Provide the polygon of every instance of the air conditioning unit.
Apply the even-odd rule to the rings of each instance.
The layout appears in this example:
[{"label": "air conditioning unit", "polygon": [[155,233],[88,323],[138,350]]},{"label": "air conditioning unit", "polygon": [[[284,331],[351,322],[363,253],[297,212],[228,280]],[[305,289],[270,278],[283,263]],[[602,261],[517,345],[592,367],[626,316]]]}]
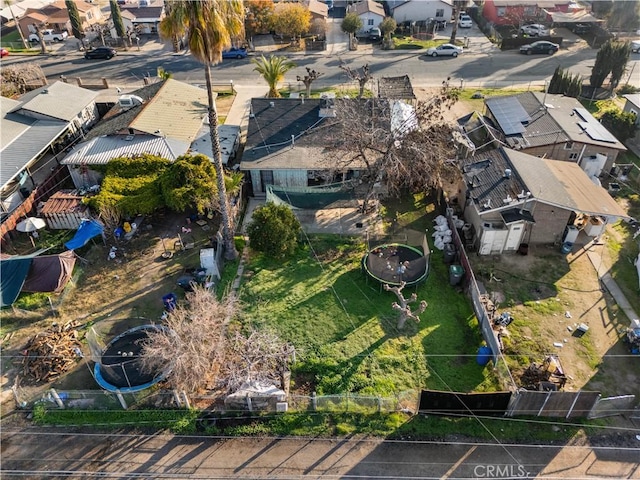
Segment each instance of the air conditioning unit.
[{"label": "air conditioning unit", "polygon": [[128,95],[121,95],[118,100],[119,106],[125,108],[130,108],[138,105],[142,105],[143,101],[141,97],[134,95],[126,94]]}]

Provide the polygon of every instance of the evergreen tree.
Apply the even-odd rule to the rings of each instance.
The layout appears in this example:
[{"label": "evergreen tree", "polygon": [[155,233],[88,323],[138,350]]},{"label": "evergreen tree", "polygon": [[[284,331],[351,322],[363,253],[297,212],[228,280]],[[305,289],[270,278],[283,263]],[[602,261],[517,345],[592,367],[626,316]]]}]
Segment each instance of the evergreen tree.
[{"label": "evergreen tree", "polygon": [[116,0],[109,0],[110,4],[111,16],[117,36],[120,38],[124,39],[126,35],[126,32],[122,18],[120,8]]},{"label": "evergreen tree", "polygon": [[596,59],[590,78],[590,85],[594,88],[600,88],[611,71],[611,60],[613,52],[612,42],[610,39],[600,48],[597,54]]},{"label": "evergreen tree", "polygon": [[77,6],[73,0],[65,0],[67,10],[71,25],[72,31],[74,37],[79,40],[84,48],[84,37],[85,39],[84,31]]},{"label": "evergreen tree", "polygon": [[630,42],[618,42],[614,45],[613,54],[611,61],[611,90],[613,91],[618,85],[624,74],[631,51]]}]

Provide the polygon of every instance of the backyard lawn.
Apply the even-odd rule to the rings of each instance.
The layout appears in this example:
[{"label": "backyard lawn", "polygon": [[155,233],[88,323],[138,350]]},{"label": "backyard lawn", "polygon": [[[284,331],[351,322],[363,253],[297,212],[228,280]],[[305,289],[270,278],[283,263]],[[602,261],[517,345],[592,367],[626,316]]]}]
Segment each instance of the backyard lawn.
[{"label": "backyard lawn", "polygon": [[[462,292],[449,285],[448,268],[443,261],[442,253],[436,250],[432,255],[430,275],[425,283],[417,288],[405,288],[405,297],[417,292],[417,302],[425,300],[429,303],[418,324],[409,320],[402,331],[396,328],[397,317],[390,305],[397,300],[393,293],[382,291],[378,283],[367,279],[360,269],[360,262],[368,247],[363,239],[332,236],[312,236],[304,240],[295,257],[282,263],[253,253],[246,267],[241,293],[245,321],[256,327],[273,329],[283,338],[295,346],[297,362],[293,368],[292,391],[301,394],[330,394],[346,392],[387,396],[406,391],[427,388],[465,392],[494,390],[498,386],[491,369],[478,366],[474,358],[482,340],[474,315],[467,299]],[[414,229],[420,224],[430,226],[434,215],[418,217],[397,212],[396,218],[410,222]]]}]

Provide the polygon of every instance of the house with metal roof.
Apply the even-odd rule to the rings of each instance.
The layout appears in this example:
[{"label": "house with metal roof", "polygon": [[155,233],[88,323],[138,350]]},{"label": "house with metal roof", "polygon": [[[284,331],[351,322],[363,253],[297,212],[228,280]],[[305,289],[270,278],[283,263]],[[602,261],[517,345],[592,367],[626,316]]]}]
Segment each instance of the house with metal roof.
[{"label": "house with metal roof", "polygon": [[456,193],[466,224],[463,228],[470,247],[475,248],[482,255],[497,254],[521,251],[523,245],[559,244],[568,240],[572,243],[585,244],[602,234],[607,223],[629,218],[625,212],[604,188],[595,183],[576,163],[541,158],[508,148],[500,148],[479,153],[462,161],[463,182]]},{"label": "house with metal roof", "polygon": [[[494,147],[500,145],[539,157],[578,163],[589,176],[602,178],[609,173],[619,154],[627,150],[624,145],[582,106],[575,98],[539,92],[527,92],[522,94],[487,98],[485,102],[485,112],[480,121],[486,132],[492,139],[491,143]],[[462,129],[472,141],[469,127],[476,129],[476,117],[472,122],[462,125]],[[476,148],[482,146],[474,144]]]}]

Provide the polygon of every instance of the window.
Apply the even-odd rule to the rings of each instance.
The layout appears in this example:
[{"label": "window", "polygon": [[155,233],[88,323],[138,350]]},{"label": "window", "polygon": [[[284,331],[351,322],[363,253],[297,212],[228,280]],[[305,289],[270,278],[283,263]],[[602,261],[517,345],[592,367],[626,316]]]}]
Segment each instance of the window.
[{"label": "window", "polygon": [[374,19],[368,19],[367,21],[367,25],[369,26],[373,26],[374,24]]},{"label": "window", "polygon": [[567,141],[564,146],[564,149],[567,150],[572,150],[573,148],[573,142]]},{"label": "window", "polygon": [[569,154],[569,160],[577,160],[578,157],[578,153],[573,153]]},{"label": "window", "polygon": [[532,17],[536,15],[536,6],[525,6],[524,9],[524,15],[528,17]]},{"label": "window", "polygon": [[504,17],[506,14],[506,7],[497,7],[497,16],[500,17]]},{"label": "window", "polygon": [[86,12],[87,20],[91,20],[92,18],[92,13],[89,11]]},{"label": "window", "polygon": [[444,17],[444,9],[437,9],[436,12],[436,18],[440,18]]}]

